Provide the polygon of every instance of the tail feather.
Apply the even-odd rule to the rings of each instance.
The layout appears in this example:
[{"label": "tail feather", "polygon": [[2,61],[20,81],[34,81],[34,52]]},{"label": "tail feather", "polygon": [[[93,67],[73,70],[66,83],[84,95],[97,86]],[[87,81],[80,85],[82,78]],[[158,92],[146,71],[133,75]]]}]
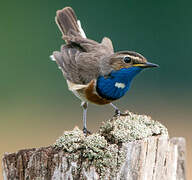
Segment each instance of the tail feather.
[{"label": "tail feather", "polygon": [[58,26],[64,37],[65,36],[69,35],[70,32],[76,32],[76,34],[78,34],[83,37],[81,34],[80,30],[81,30],[78,24],[76,15],[75,14],[75,13],[71,7],[66,7],[62,9],[57,11],[55,19]]}]

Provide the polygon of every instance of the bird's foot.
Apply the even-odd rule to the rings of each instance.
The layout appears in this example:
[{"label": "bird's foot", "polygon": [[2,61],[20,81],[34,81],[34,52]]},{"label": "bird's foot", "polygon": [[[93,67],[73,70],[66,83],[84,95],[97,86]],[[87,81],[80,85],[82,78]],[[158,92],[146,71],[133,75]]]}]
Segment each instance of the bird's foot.
[{"label": "bird's foot", "polygon": [[88,128],[83,128],[83,132],[87,137],[87,135],[91,135],[92,133],[91,132],[86,129]]},{"label": "bird's foot", "polygon": [[124,113],[123,113],[118,109],[115,110],[115,115],[113,116],[128,116],[129,115],[129,111]]}]

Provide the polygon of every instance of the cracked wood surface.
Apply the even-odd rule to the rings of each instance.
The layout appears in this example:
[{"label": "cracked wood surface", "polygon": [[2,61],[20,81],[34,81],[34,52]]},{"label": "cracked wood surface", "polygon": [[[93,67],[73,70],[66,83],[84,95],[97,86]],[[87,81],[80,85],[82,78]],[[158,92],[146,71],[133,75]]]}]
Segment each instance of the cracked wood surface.
[{"label": "cracked wood surface", "polygon": [[119,171],[116,176],[111,177],[110,168],[107,172],[104,177],[101,178],[99,172],[97,172],[93,164],[86,159],[83,159],[75,161],[70,161],[68,154],[61,149],[56,149],[52,146],[35,149],[20,150],[19,152],[10,154],[5,154],[3,158],[3,172],[4,180],[59,180],[86,179],[90,180],[107,179],[150,180],[185,180],[185,140],[182,138],[173,138],[169,140],[167,135],[161,135],[159,136],[154,136],[122,144],[122,149],[125,153],[125,157]]}]

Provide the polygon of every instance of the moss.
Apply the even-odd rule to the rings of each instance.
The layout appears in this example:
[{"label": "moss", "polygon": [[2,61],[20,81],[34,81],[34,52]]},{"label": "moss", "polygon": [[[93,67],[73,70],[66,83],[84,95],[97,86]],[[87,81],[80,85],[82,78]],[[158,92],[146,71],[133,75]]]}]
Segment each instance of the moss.
[{"label": "moss", "polygon": [[[100,176],[100,178],[105,177],[106,173],[110,171],[110,176],[113,177],[118,171],[125,158],[125,153],[121,148],[121,144],[127,142],[144,138],[155,135],[164,134],[168,135],[167,129],[163,125],[156,121],[152,120],[149,116],[143,115],[138,115],[131,113],[128,114],[130,115],[126,116],[115,117],[103,123],[98,133],[93,134],[86,137],[81,130],[76,127],[71,131],[65,131],[63,135],[58,139],[54,145],[55,148],[62,148],[68,155],[68,159],[71,159],[71,161],[80,161],[79,166],[82,166],[82,162],[88,162],[83,164],[83,165],[86,170],[88,168],[93,165]],[[79,171],[82,167],[78,167]]]}]

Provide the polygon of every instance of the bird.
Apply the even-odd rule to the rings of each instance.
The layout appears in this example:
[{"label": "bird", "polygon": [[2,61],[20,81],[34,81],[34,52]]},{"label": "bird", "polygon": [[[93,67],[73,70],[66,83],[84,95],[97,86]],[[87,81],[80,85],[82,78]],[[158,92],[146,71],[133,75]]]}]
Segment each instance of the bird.
[{"label": "bird", "polygon": [[153,63],[148,62],[144,56],[136,52],[127,50],[123,51],[114,52],[113,44],[110,38],[104,37],[100,43],[86,37],[85,33],[72,7],[65,7],[62,9],[57,11],[56,14],[55,21],[62,34],[62,38],[65,42],[65,44],[61,45],[60,51],[54,51],[50,57],[58,66],[66,80],[69,90],[81,100],[81,105],[83,109],[83,132],[86,134],[90,133],[87,128],[87,113],[88,103],[91,103],[99,105],[104,105],[109,104],[115,109],[115,115],[125,115],[119,110],[120,109],[111,102],[113,102],[123,97],[130,88],[133,78],[144,69],[149,68],[158,67],[158,65]]}]

